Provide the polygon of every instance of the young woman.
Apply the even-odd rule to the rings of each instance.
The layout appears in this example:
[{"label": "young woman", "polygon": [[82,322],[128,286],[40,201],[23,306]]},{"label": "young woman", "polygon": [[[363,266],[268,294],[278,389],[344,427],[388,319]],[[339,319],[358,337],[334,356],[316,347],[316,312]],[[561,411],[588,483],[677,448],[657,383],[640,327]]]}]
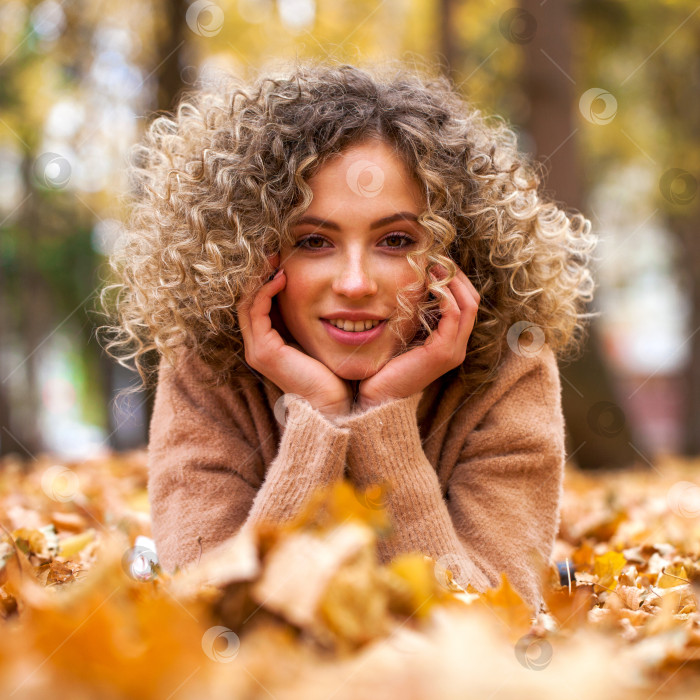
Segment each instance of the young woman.
[{"label": "young woman", "polygon": [[160,358],[154,411],[149,435],[149,485],[153,532],[161,565],[169,571],[198,561],[203,551],[262,521],[282,522],[296,515],[314,490],[346,477],[360,490],[382,482],[393,531],[377,543],[381,561],[410,550],[430,555],[460,583],[482,590],[499,584],[502,571],[531,606],[541,603],[539,569],[548,563],[558,527],[565,454],[557,358],[579,347],[594,283],[587,265],[595,242],[585,217],[567,214],[540,195],[537,168],[517,149],[515,133],[501,119],[488,120],[455,93],[446,79],[387,64],[365,68],[308,61],[294,64],[285,75],[261,76],[249,84],[231,76],[218,85],[185,94],[174,115],[160,116],[149,128],[131,173],[139,186],[127,236],[113,258],[118,293],[118,322],[109,348],[122,363],[132,358],[144,382],[149,378],[144,355],[156,349]]}]

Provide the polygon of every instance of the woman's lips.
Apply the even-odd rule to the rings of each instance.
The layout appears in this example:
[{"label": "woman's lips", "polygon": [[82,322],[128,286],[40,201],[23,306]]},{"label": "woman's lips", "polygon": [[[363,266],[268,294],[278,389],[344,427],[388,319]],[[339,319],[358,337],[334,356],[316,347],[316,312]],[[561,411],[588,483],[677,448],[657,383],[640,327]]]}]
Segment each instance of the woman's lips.
[{"label": "woman's lips", "polygon": [[386,320],[379,322],[377,326],[367,330],[355,332],[342,330],[333,325],[328,320],[320,319],[330,336],[335,340],[343,344],[355,346],[370,342],[378,337],[383,331]]}]

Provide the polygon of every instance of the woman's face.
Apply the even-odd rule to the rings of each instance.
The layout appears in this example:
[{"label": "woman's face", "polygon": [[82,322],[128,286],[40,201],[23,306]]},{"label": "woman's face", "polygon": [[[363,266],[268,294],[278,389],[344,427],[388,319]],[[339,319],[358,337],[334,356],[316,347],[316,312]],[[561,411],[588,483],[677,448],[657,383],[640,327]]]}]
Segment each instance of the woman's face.
[{"label": "woman's face", "polygon": [[[282,320],[292,337],[307,354],[320,361],[340,377],[347,380],[361,380],[376,373],[392,356],[400,345],[384,321],[373,331],[359,333],[336,329],[327,321],[354,318],[386,319],[397,313],[397,291],[418,279],[406,258],[406,253],[417,248],[427,233],[415,220],[425,206],[420,190],[401,158],[386,143],[372,139],[351,147],[326,163],[308,183],[313,192],[313,202],[293,230],[295,245],[281,249],[279,264],[284,268],[287,280],[285,288],[275,297]],[[400,333],[410,341],[420,325],[415,316],[400,327]],[[417,299],[407,296],[411,304]]]}]

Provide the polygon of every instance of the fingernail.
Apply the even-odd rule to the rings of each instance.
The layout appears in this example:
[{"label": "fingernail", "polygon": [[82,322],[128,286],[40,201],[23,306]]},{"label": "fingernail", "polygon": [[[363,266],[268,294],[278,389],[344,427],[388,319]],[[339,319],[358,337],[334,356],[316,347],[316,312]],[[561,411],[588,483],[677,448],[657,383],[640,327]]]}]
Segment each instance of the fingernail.
[{"label": "fingernail", "polygon": [[277,270],[270,275],[267,281],[268,282],[273,280],[280,276],[282,274],[283,270],[282,268],[278,268]]},{"label": "fingernail", "polygon": [[443,266],[437,263],[433,269],[433,275],[435,279],[439,281],[445,279],[449,274],[447,269]]}]

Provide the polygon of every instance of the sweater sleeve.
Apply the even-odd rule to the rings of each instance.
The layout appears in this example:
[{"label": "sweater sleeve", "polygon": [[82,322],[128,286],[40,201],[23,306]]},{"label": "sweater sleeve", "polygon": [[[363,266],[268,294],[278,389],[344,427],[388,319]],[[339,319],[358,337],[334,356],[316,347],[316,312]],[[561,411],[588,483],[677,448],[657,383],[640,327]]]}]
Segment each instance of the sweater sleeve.
[{"label": "sweater sleeve", "polygon": [[148,452],[148,484],[152,531],[160,564],[166,571],[198,562],[201,555],[246,527],[251,527],[264,521],[278,523],[292,519],[315,490],[342,479],[350,430],[338,427],[302,398],[285,395],[286,419],[276,456],[264,471],[261,444],[275,436],[271,429],[267,435],[258,435],[242,390],[229,385],[212,389],[202,386],[201,380],[208,372],[202,361],[189,354],[175,368],[161,361],[153,414],[150,426]]},{"label": "sweater sleeve", "polygon": [[505,572],[514,588],[528,604],[538,611],[541,600],[540,582],[537,567],[551,556],[558,525],[564,465],[564,429],[560,403],[559,379],[543,364],[517,378],[488,411],[479,425],[467,436],[447,485],[447,500],[443,498],[438,475],[423,452],[416,413],[422,393],[380,405],[338,422],[352,430],[348,450],[349,477],[358,488],[384,482],[388,484],[387,507],[395,530],[378,546],[381,559],[389,560],[402,551],[419,551],[436,559],[436,575],[443,576],[447,568],[462,587],[469,583],[480,591],[500,585],[500,572]]}]

